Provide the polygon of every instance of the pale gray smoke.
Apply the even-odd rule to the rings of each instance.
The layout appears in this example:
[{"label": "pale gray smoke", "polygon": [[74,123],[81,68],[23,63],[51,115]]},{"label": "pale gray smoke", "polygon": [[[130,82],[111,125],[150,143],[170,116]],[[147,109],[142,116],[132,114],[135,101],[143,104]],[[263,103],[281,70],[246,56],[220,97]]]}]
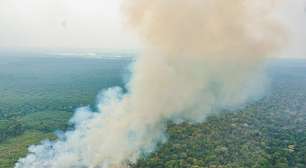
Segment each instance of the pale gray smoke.
[{"label": "pale gray smoke", "polygon": [[280,1],[267,0],[133,0],[127,0],[124,7],[129,25],[140,33],[148,45],[143,54],[138,57],[133,69],[133,76],[128,85],[128,94],[123,94],[120,88],[113,88],[105,91],[99,104],[99,111],[95,113],[86,108],[80,109],[70,121],[75,124],[75,130],[64,133],[66,138],[53,142],[46,142],[29,148],[29,153],[26,157],[19,160],[15,168],[69,168],[73,167],[106,168],[126,167],[128,162],[135,162],[142,154],[152,152],[156,143],[164,141],[165,121],[174,120],[180,120],[194,122],[203,122],[207,114],[229,108],[236,108],[253,99],[261,94],[265,84],[262,71],[262,64],[266,57],[273,54],[284,42],[286,38],[283,27],[272,15]]}]

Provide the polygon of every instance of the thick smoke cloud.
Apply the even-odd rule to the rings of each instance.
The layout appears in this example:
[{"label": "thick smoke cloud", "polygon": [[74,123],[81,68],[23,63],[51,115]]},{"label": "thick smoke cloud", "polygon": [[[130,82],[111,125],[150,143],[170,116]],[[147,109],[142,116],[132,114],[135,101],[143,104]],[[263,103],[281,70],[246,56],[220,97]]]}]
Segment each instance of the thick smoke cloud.
[{"label": "thick smoke cloud", "polygon": [[55,142],[46,142],[29,148],[30,153],[16,164],[15,168],[50,168],[93,167],[109,168],[126,167],[128,162],[135,162],[140,156],[152,152],[156,144],[167,140],[164,134],[166,121],[177,121],[200,122],[204,121],[207,115],[227,108],[237,108],[261,95],[264,88],[264,76],[262,72],[262,64],[267,56],[271,55],[281,47],[286,39],[284,28],[277,20],[272,17],[278,4],[272,0],[232,0],[135,0],[126,2],[123,8],[126,13],[129,26],[138,31],[147,43],[147,47],[142,55],[138,57],[133,69],[133,76],[128,85],[128,93],[124,94],[120,88],[113,88],[104,92],[99,104],[99,112],[92,112],[87,108],[80,108],[71,120],[75,125],[75,130],[67,132],[63,138]]}]

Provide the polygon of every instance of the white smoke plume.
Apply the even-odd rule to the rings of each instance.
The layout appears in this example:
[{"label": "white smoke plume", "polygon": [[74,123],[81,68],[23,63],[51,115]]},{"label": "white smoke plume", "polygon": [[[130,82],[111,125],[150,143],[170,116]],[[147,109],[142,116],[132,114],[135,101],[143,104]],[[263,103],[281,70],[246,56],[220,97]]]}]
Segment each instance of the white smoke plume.
[{"label": "white smoke plume", "polygon": [[86,108],[79,109],[71,120],[75,125],[75,130],[66,132],[64,138],[54,142],[47,141],[39,145],[30,147],[28,155],[17,162],[15,168],[80,168],[84,167],[93,168],[118,168],[127,167],[128,162],[136,162],[139,157],[153,151],[156,144],[166,140],[164,134],[166,121],[176,120],[192,122],[202,122],[209,113],[228,108],[237,108],[262,93],[265,84],[262,72],[262,64],[267,56],[271,55],[281,47],[286,39],[284,28],[277,20],[273,18],[273,14],[280,1],[268,0],[141,0],[127,0],[123,7],[127,15],[129,25],[140,33],[147,43],[147,47],[142,55],[137,58],[133,70],[133,76],[128,85],[128,93],[124,94],[120,88],[113,88],[105,91],[101,99],[98,112],[91,112]]}]

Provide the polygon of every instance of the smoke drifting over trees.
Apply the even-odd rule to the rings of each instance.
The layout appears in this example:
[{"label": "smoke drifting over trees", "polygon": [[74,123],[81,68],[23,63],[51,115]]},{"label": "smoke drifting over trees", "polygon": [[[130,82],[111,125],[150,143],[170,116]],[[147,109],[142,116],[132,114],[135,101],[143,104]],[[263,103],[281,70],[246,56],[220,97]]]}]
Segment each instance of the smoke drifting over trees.
[{"label": "smoke drifting over trees", "polygon": [[129,25],[141,34],[147,44],[145,51],[137,59],[132,70],[133,75],[128,85],[128,91],[125,95],[120,88],[113,88],[105,91],[98,106],[99,112],[92,112],[86,108],[79,109],[71,120],[75,125],[75,130],[66,132],[64,138],[54,142],[46,142],[40,145],[30,147],[30,153],[16,164],[16,168],[31,167],[35,168],[48,167],[56,168],[83,167],[98,167],[105,168],[126,167],[128,162],[136,162],[141,155],[152,152],[157,143],[166,140],[164,133],[166,120],[178,121],[203,122],[208,114],[228,108],[237,108],[249,101],[260,96],[265,86],[262,64],[267,56],[274,54],[284,43],[286,36],[284,26],[272,16],[278,5],[275,0],[262,0],[256,1],[236,0],[232,1],[224,0],[132,0],[125,3],[123,8],[127,15]]}]

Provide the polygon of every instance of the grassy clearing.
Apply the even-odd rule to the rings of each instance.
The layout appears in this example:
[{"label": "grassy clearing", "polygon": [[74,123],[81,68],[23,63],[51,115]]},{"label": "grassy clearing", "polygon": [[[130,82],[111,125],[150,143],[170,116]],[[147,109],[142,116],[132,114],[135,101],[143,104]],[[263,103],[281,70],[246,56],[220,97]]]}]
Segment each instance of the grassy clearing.
[{"label": "grassy clearing", "polygon": [[11,138],[7,140],[0,144],[0,167],[3,168],[9,168],[13,167],[14,163],[21,157],[25,156],[27,152],[27,149],[30,145],[37,144],[41,141],[45,139],[53,139],[56,137],[51,133],[45,133],[37,131],[33,131],[35,132],[26,132],[19,136]]}]

